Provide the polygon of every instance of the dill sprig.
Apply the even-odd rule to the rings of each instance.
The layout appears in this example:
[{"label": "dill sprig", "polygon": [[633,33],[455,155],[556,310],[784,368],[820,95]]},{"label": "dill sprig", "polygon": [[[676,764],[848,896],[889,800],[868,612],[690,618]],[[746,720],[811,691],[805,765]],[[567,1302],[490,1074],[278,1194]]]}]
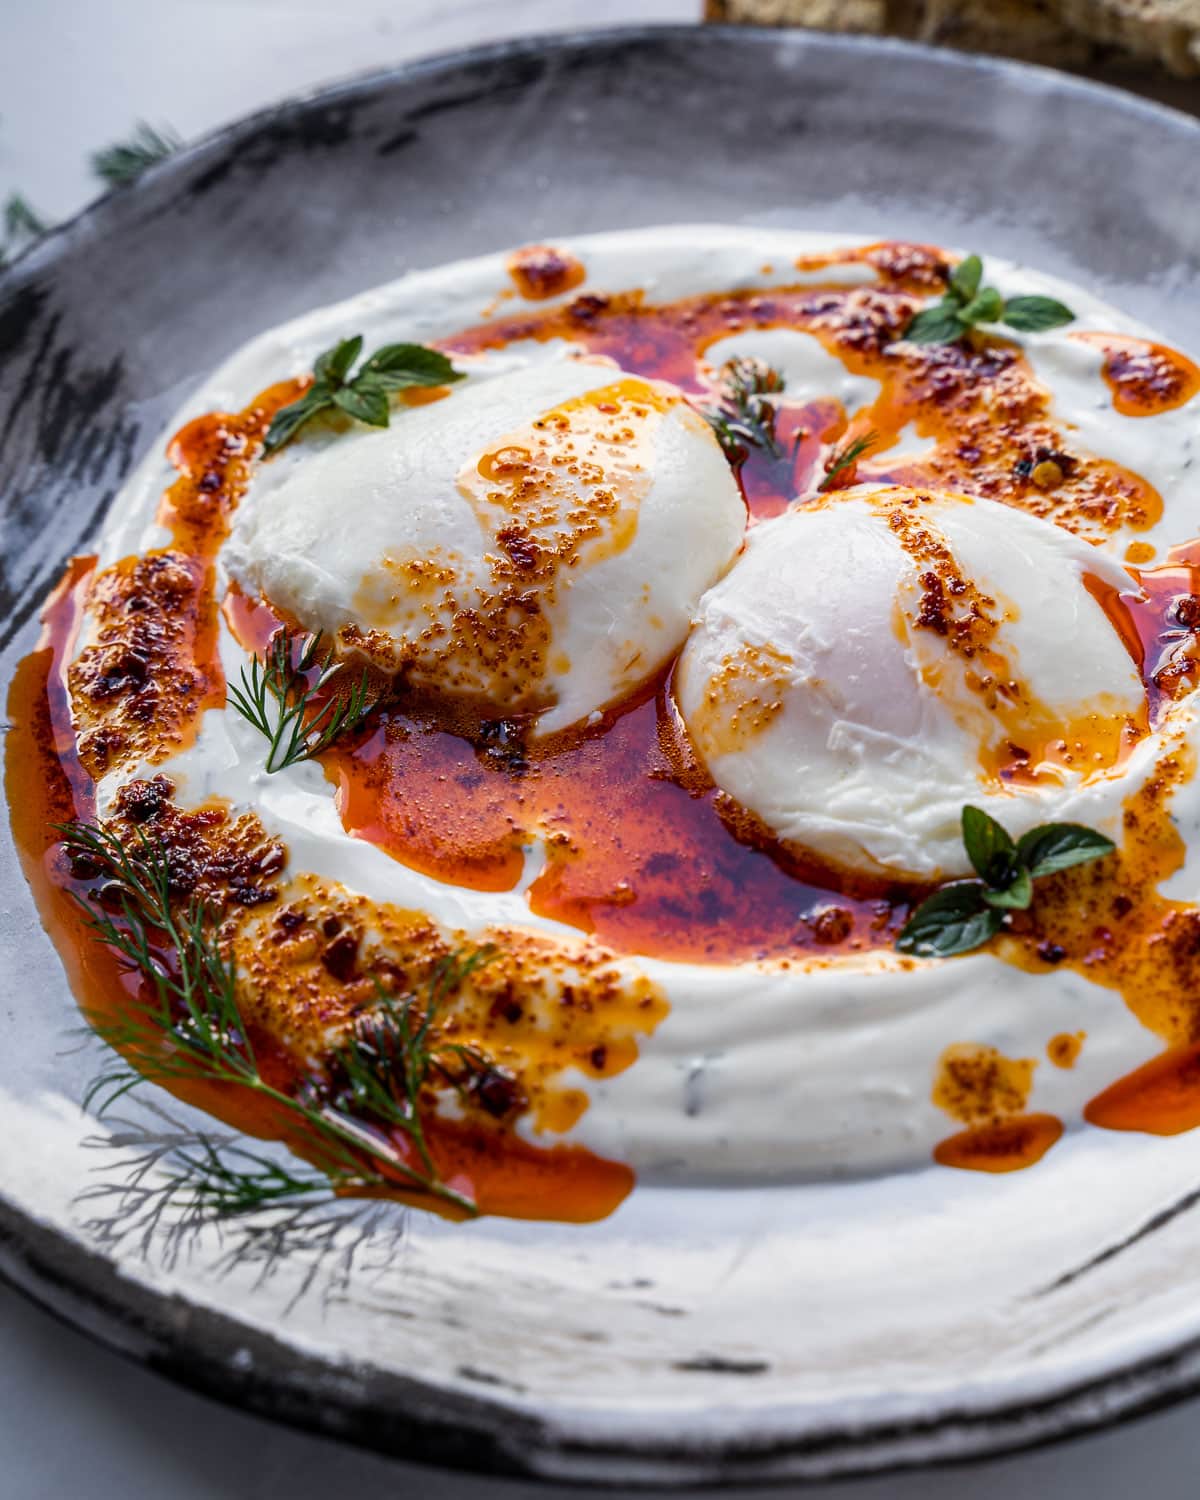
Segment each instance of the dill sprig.
[{"label": "dill sprig", "polygon": [[734,464],[745,462],[749,448],[758,446],[776,458],[781,455],[775,436],[776,409],[773,402],[764,398],[783,392],[785,382],[780,372],[757,358],[734,358],[722,366],[718,405],[703,412],[727,459]]},{"label": "dill sprig", "polygon": [[827,492],[840,486],[839,482],[842,476],[853,470],[858,460],[879,443],[879,434],[873,431],[861,436],[833,452],[827,462],[825,477],[818,486],[818,492]]},{"label": "dill sprig", "polygon": [[[86,895],[77,896],[91,932],[151,983],[155,998],[154,1012],[111,1037],[143,1051],[150,1039],[169,1038],[169,1044],[143,1059],[160,1080],[211,1073],[240,1082],[258,1078],[258,1066],[242,1027],[236,1000],[235,976],[213,933],[214,923],[205,904],[194,897],[178,915],[173,898],[170,864],[165,849],[138,828],[133,851],[108,830],[78,822],[56,826],[73,868],[84,878],[103,882]],[[139,1076],[122,1069],[106,1071],[90,1085],[83,1104],[104,1112],[135,1085]]]},{"label": "dill sprig", "polygon": [[318,1172],[302,1173],[233,1142],[199,1136],[188,1146],[177,1150],[167,1162],[167,1181],[173,1197],[201,1218],[228,1218],[253,1212],[278,1202],[292,1202],[314,1194],[329,1199],[337,1180]]},{"label": "dill sprig", "polygon": [[[236,710],[269,741],[266,769],[271,774],[323,752],[338,736],[359,726],[376,704],[368,698],[369,678],[367,668],[347,698],[330,698],[319,708],[314,701],[343,668],[329,653],[321,663],[317,659],[323,634],[297,637],[285,626],[273,638],[264,657],[254,656],[249,667],[241,670],[241,685],[228,684],[228,695]],[[307,675],[315,669],[317,674],[312,682]]]},{"label": "dill sprig", "polygon": [[47,232],[50,226],[20,193],[14,192],[5,200],[0,216],[4,238],[0,244],[0,267],[6,264],[10,257]]},{"label": "dill sprig", "polygon": [[[122,1063],[105,1070],[89,1087],[83,1105],[102,1114],[142,1082],[202,1081],[240,1085],[286,1112],[313,1147],[321,1177],[297,1175],[262,1158],[236,1168],[220,1150],[200,1147],[175,1162],[178,1192],[220,1217],[323,1191],[340,1193],[400,1187],[427,1194],[469,1215],[477,1212],[473,1200],[442,1182],[428,1146],[422,1112],[423,1095],[446,1071],[435,1027],[443,1001],[492,956],[488,948],[450,956],[437,965],[423,995],[391,996],[376,984],[376,1005],[359,1017],[349,1037],[334,1049],[323,1071],[292,1095],[264,1079],[237,1005],[235,968],[222,952],[216,915],[195,896],[176,914],[168,853],[141,829],[131,850],[109,830],[77,822],[59,826],[64,848],[79,878],[101,882],[78,898],[94,936],[121,955],[153,987],[154,1005],[119,1024],[96,1027],[103,1040],[133,1056],[136,1067]],[[397,1133],[407,1140],[417,1160],[396,1146]]]},{"label": "dill sprig", "polygon": [[[105,1133],[88,1136],[82,1144],[103,1159],[94,1169],[97,1179],[75,1199],[84,1214],[82,1229],[108,1252],[159,1253],[168,1268],[175,1265],[202,1232],[215,1227],[223,1248],[215,1267],[257,1266],[260,1285],[286,1266],[294,1279],[289,1309],[317,1286],[326,1306],[389,1268],[403,1245],[407,1225],[386,1198],[338,1197],[328,1179],[316,1174],[299,1175],[230,1135],[198,1133],[152,1101],[145,1102],[145,1119],[110,1118]],[[211,1190],[225,1182],[229,1191],[223,1215],[221,1198]]]},{"label": "dill sprig", "polygon": [[38,238],[49,230],[49,225],[21,194],[14,192],[6,200],[3,212],[4,233],[9,240]]},{"label": "dill sprig", "polygon": [[90,159],[93,172],[110,188],[122,186],[134,181],[151,166],[163,160],[178,150],[183,143],[170,127],[158,129],[143,121],[138,121],[130,140],[113,144],[94,153]]}]

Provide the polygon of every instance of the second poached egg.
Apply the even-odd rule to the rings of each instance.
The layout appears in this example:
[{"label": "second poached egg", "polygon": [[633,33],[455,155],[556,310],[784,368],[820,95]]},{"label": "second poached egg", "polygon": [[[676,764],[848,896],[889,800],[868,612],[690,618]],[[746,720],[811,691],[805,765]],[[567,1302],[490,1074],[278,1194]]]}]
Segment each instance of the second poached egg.
[{"label": "second poached egg", "polygon": [[1132,593],[1134,581],[1114,560],[1058,527],[995,502],[891,487],[801,505],[753,530],[738,564],[704,599],[676,675],[676,699],[695,747],[716,783],[781,839],[856,871],[933,880],[970,873],[959,831],[963,804],[981,805],[1015,835],[1048,820],[1078,821],[1115,830],[1131,754],[1148,733],[1145,692],[1134,662],[1100,602],[1106,594]]}]

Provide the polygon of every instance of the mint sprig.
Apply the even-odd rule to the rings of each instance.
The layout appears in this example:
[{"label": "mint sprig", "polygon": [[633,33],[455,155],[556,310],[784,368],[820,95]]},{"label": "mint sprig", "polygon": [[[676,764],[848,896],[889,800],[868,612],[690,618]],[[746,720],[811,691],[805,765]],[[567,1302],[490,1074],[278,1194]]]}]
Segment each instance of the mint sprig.
[{"label": "mint sprig", "polygon": [[968,880],[945,885],[924,901],[911,916],[896,941],[896,948],[901,952],[921,957],[944,957],[978,948],[998,932],[1002,924],[1002,913],[982,900],[982,883]]},{"label": "mint sprig", "polygon": [[263,443],[263,456],[269,456],[288,442],[310,419],[322,411],[337,408],[369,426],[388,427],[390,412],[389,393],[413,386],[439,386],[465,378],[441,352],[419,344],[401,343],[382,346],[362,364],[355,376],[350,373],[362,351],[363,337],[357,334],[324,351],[314,363],[313,382],[302,397],[275,413]]},{"label": "mint sprig", "polygon": [[1074,320],[1074,312],[1054,298],[1031,294],[1004,299],[995,287],[982,285],[983,265],[980,256],[973,254],[963,259],[952,271],[946,292],[937,304],[916,313],[900,336],[910,343],[938,344],[955,342],[971,328],[982,323],[1002,323],[1019,331],[1034,332],[1059,327]]},{"label": "mint sprig", "polygon": [[953,882],[940,888],[918,906],[896,939],[896,950],[919,957],[947,957],[979,948],[1002,929],[1007,911],[1028,909],[1033,901],[1033,880],[1111,854],[1116,846],[1107,837],[1081,824],[1053,823],[1037,826],[1015,841],[1001,825],[980,808],[964,806],[961,820],[964,849],[979,878]]}]

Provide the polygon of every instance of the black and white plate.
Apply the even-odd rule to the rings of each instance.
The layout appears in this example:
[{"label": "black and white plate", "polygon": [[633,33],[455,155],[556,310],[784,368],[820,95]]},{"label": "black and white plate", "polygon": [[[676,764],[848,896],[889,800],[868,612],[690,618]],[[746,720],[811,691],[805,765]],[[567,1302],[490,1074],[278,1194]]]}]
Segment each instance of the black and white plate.
[{"label": "black and white plate", "polygon": [[[583,1227],[489,1221],[460,1227],[396,1209],[346,1210],[317,1224],[174,1238],[149,1224],[155,1206],[107,1191],[129,1181],[132,1146],[79,1111],[94,1056],[78,1049],[76,1010],[4,832],[0,846],[0,1267],[31,1295],[135,1358],[236,1403],[409,1456],[497,1472],[658,1483],[843,1474],[1011,1448],[1109,1420],[1200,1387],[1200,1141],[1078,1133],[1034,1171],[999,1180],[937,1171],[803,1188],[639,1191],[606,1223]],[[193,385],[254,332],[405,271],[548,236],[688,220],[815,228],[975,245],[1081,282],[1184,345],[1200,346],[1200,125],[1128,97],[1042,71],[885,43],[770,32],[683,29],[627,32],[489,48],[364,79],[274,108],[186,150],[46,239],[0,280],[0,612],[5,680],[36,638],[36,610],[67,556],[85,545],[125,474]],[[130,1109],[129,1136],[170,1135],[176,1120]]]}]

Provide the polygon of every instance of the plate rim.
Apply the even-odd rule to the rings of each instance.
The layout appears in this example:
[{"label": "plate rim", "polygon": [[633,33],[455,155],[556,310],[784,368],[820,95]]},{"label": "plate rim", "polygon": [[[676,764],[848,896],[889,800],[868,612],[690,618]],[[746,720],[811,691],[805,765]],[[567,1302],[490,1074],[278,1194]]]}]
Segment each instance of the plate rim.
[{"label": "plate rim", "polygon": [[[335,1366],[207,1307],[195,1310],[211,1342],[204,1348],[191,1319],[185,1331],[170,1312],[175,1296],[130,1279],[113,1258],[39,1222],[0,1193],[0,1279],[71,1328],[194,1391],[278,1421],[390,1455],[467,1472],[558,1482],[657,1486],[817,1480],[895,1472],[1022,1451],[1148,1414],[1200,1393],[1200,1337],[1164,1347],[1099,1376],[1065,1381],[1051,1393],[979,1410],[944,1410],[919,1419],[870,1425],[862,1419],[784,1440],[754,1436],[713,1448],[702,1437],[665,1447],[626,1435],[597,1440],[565,1442],[552,1426],[481,1392],[477,1401],[458,1391],[438,1391],[434,1402],[420,1384],[367,1364]],[[293,92],[199,136],[127,185],[101,194],[13,259],[0,273],[0,304],[101,230],[134,212],[149,187],[232,152],[276,121],[439,74],[449,75],[517,58],[541,58],[670,43],[698,48],[780,46],[804,52],[921,59],[950,71],[973,72],[1091,98],[1098,105],[1200,138],[1200,118],[1109,84],[1036,64],[882,37],[725,25],[673,24],[623,26],[534,34],[446,50]],[[239,1357],[248,1346],[256,1353],[249,1365]],[[13,629],[22,630],[30,616],[23,611]]]},{"label": "plate rim", "polygon": [[799,45],[816,51],[849,52],[918,57],[951,69],[1040,79],[1047,88],[1097,97],[1129,113],[1163,121],[1169,128],[1191,130],[1200,142],[1200,118],[1161,101],[1147,99],[1118,84],[1087,78],[1049,65],[887,36],[816,31],[801,27],[699,22],[589,27],[581,30],[540,32],[436,52],[389,66],[353,72],[328,82],[292,92],[195,137],[145,169],[133,181],[103,191],[70,216],[52,226],[0,268],[0,295],[23,280],[21,272],[33,272],[50,262],[96,221],[133,200],[153,183],[201,160],[205,155],[255,133],[275,119],[318,102],[335,102],[389,83],[521,55],[592,50],[610,44],[652,44],[665,40],[721,40],[737,46]]}]

